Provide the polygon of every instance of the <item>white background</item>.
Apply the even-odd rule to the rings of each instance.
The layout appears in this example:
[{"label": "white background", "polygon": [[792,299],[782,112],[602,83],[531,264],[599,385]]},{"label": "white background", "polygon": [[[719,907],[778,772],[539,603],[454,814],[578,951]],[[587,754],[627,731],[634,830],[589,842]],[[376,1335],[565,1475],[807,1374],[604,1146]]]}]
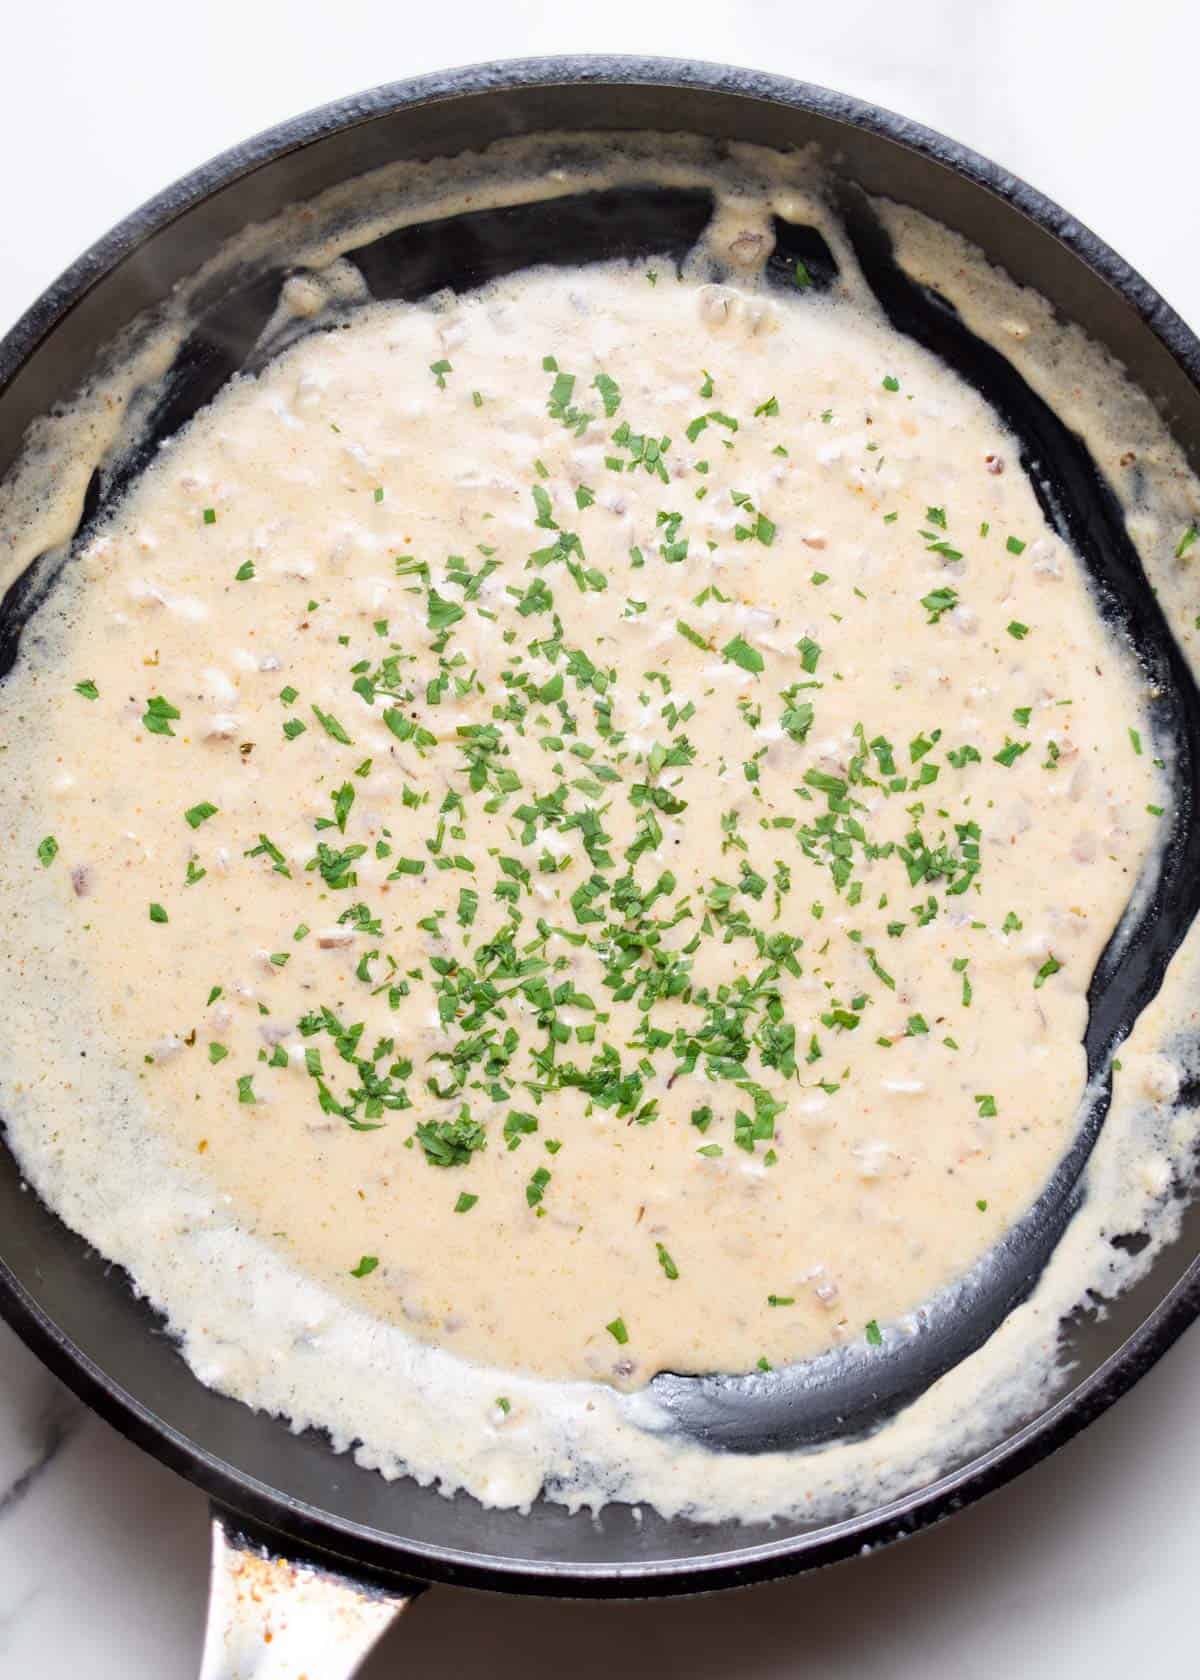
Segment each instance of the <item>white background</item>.
[{"label": "white background", "polygon": [[[199,0],[190,7],[119,0],[100,6],[41,0],[7,9],[0,41],[4,96],[0,104],[0,331],[90,240],[177,175],[262,127],[362,87],[463,62],[562,51],[623,51],[726,60],[826,84],[897,109],[977,147],[1062,201],[1144,272],[1194,324],[1200,322],[1200,205],[1193,178],[1198,109],[1191,69],[1200,40],[1195,0],[908,0],[805,3],[801,0],[461,0],[453,7],[366,0]],[[569,1668],[574,1680],[672,1675],[884,1680],[1092,1679],[1198,1672],[1191,1588],[1200,1564],[1200,1336],[1192,1334],[1113,1414],[1019,1483],[918,1540],[820,1575],[747,1594],[635,1606],[588,1606],[493,1598],[440,1590],[424,1599],[368,1666],[368,1680],[404,1675],[537,1679]],[[183,1680],[196,1672],[205,1576],[204,1500],[69,1403],[9,1335],[0,1331],[0,1679]]]}]

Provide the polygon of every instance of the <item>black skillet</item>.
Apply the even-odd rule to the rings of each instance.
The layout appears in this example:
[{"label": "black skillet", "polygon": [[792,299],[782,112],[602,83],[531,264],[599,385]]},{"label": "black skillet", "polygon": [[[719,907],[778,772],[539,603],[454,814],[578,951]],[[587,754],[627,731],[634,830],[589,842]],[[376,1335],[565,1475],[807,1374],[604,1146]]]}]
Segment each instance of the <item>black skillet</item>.
[{"label": "black skillet", "polygon": [[[0,472],[11,462],[28,423],[74,391],[101,345],[245,225],[386,162],[475,150],[502,136],[554,130],[661,130],[786,148],[817,142],[832,165],[841,212],[857,258],[895,328],[936,351],[981,391],[1020,440],[1022,461],[1051,522],[1085,557],[1105,610],[1130,637],[1158,686],[1154,722],[1176,779],[1170,839],[1134,936],[1104,954],[1092,982],[1086,1051],[1099,1095],[1051,1186],[969,1293],[932,1309],[923,1334],[865,1366],[848,1360],[751,1379],[660,1375],[655,1389],[683,1430],[721,1452],[813,1443],[875,1428],[978,1346],[1030,1290],[1079,1204],[1079,1176],[1107,1111],[1108,1064],[1200,905],[1200,825],[1192,821],[1200,774],[1200,696],[1148,587],[1112,494],[1084,447],[1001,355],[974,338],[947,303],[902,275],[866,195],[886,194],[943,220],[1109,348],[1153,399],[1200,470],[1200,343],[1144,281],[1061,209],[976,155],[899,117],[827,91],[750,72],[676,61],[592,57],[482,66],[383,88],[299,118],[210,163],[129,218],[67,272],[0,344]],[[995,1488],[1068,1438],[1125,1391],[1200,1312],[1200,1210],[1185,1209],[1181,1233],[1141,1283],[1101,1315],[1081,1314],[1063,1331],[1072,1374],[1055,1401],[894,1503],[831,1523],[703,1526],[612,1506],[598,1520],[541,1503],[526,1517],[360,1470],[312,1431],[300,1435],[200,1386],[129,1283],[24,1189],[11,1156],[0,1151],[0,1310],[53,1369],[122,1432],[205,1489],[226,1514],[223,1545],[234,1532],[365,1581],[399,1600],[430,1580],[544,1594],[630,1597],[711,1589],[807,1569],[918,1528]],[[448,284],[460,290],[534,262],[579,262],[635,253],[682,258],[708,219],[708,193],[629,186],[404,230],[351,253],[376,297],[419,297]],[[150,417],[143,453],[91,485],[83,524],[103,513],[152,451],[244,365],[274,306],[283,272],[268,259],[214,287]],[[820,289],[836,277],[834,258],[814,230],[779,223],[772,275],[788,285],[799,256]],[[43,572],[18,581],[0,606],[0,675],[12,666],[25,622],[47,580]],[[207,1674],[228,1673],[214,1643]]]}]

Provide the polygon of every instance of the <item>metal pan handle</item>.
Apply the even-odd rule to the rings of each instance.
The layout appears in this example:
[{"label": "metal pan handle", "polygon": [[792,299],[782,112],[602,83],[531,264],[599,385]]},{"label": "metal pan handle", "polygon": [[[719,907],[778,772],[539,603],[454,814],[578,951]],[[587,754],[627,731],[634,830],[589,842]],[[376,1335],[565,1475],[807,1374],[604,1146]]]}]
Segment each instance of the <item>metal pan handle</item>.
[{"label": "metal pan handle", "polygon": [[210,1594],[200,1680],[294,1680],[298,1674],[309,1680],[351,1680],[383,1633],[423,1589],[423,1583],[404,1583],[402,1588],[382,1587],[347,1575],[314,1557],[281,1554],[272,1543],[277,1537],[255,1531],[239,1517],[213,1504]]}]

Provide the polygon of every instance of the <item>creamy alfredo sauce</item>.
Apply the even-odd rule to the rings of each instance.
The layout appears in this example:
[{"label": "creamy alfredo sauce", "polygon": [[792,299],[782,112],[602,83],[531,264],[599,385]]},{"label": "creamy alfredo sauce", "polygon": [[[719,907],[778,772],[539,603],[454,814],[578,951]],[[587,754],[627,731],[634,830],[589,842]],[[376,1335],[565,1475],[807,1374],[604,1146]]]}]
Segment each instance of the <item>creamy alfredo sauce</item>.
[{"label": "creamy alfredo sauce", "polygon": [[[8,1100],[15,1144],[68,1203],[86,1180],[94,1206],[77,1220],[171,1306],[208,1381],[365,1443],[364,1457],[511,1502],[579,1475],[553,1430],[554,1392],[615,1417],[618,1397],[530,1381],[639,1387],[659,1370],[764,1370],[850,1341],[870,1352],[981,1258],[1032,1202],[1072,1137],[1084,1088],[1085,989],[1153,845],[1160,798],[1135,662],[1103,630],[1076,557],[1052,535],[992,413],[930,356],[887,332],[855,294],[764,291],[765,203],[733,199],[706,243],[730,278],[710,286],[664,262],[531,273],[463,298],[363,309],[232,386],[165,451],[58,590],[57,621],[9,681],[8,795],[36,870],[5,882],[15,972],[32,1005],[11,1054]],[[445,1415],[366,1428],[336,1400],[327,1365],[365,1327],[380,1388],[457,1396]],[[590,1444],[590,1490],[664,1499],[642,1450]],[[66,1018],[88,1065],[43,1056],[47,1017],[60,1011],[64,961],[81,993]],[[798,1491],[713,1494],[711,1514],[787,1507]],[[241,1278],[224,1317],[201,1329],[203,1291],[218,1268]],[[123,1150],[138,1137],[140,1168],[165,1194],[132,1210]],[[295,281],[284,304],[301,313],[322,295]],[[207,1225],[198,1256],[161,1251]],[[21,744],[36,715],[37,759]]]}]

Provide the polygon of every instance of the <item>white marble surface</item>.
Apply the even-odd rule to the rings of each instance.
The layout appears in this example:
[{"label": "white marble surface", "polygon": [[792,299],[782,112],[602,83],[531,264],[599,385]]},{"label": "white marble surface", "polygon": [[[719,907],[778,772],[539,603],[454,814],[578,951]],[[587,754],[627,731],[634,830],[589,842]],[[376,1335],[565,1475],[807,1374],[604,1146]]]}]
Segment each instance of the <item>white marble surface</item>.
[{"label": "white marble surface", "polygon": [[[1057,196],[1141,268],[1193,322],[1200,320],[1200,210],[1189,180],[1197,109],[1189,71],[1200,37],[1195,0],[901,0],[806,6],[795,0],[605,0],[405,7],[396,1],[208,0],[185,10],[131,0],[84,8],[68,0],[38,0],[5,16],[0,141],[5,233],[0,271],[0,330],[90,240],[168,180],[253,131],[311,105],[376,82],[472,59],[579,50],[655,52],[755,64],[871,97],[976,145]],[[1198,1663],[1189,1588],[1200,1566],[1200,1336],[1193,1333],[1112,1414],[1018,1483],[917,1540],[818,1576],[741,1595],[634,1606],[557,1604],[438,1591],[426,1597],[372,1659],[367,1676],[533,1677],[570,1667],[576,1680],[672,1674],[834,1680],[1002,1680],[1117,1680],[1131,1673],[1194,1675]],[[196,1672],[205,1588],[206,1523],[203,1498],[80,1409],[10,1336],[0,1329],[0,1679],[183,1680]]]}]

